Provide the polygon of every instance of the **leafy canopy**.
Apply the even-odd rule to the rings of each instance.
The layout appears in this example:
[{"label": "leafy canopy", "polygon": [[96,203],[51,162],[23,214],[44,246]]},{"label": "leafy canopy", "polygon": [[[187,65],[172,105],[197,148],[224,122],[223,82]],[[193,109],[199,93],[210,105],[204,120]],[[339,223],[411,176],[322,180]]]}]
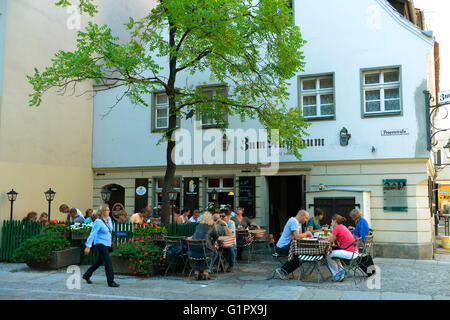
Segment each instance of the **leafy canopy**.
[{"label": "leafy canopy", "polygon": [[[305,147],[301,142],[308,126],[297,106],[287,106],[288,80],[293,78],[304,67],[304,57],[301,49],[305,42],[298,27],[293,24],[291,12],[286,0],[160,0],[146,16],[140,19],[131,18],[126,26],[131,38],[124,42],[113,36],[111,29],[107,25],[99,26],[91,21],[85,30],[78,33],[77,47],[73,52],[59,51],[52,60],[52,65],[41,72],[35,68],[34,75],[27,78],[34,88],[29,100],[30,106],[39,106],[44,92],[55,87],[64,92],[69,86],[90,79],[101,85],[104,90],[123,86],[123,97],[128,97],[132,103],[147,106],[151,92],[165,91],[169,98],[169,110],[172,117],[181,117],[194,112],[213,120],[223,128],[227,127],[229,118],[222,115],[238,115],[242,121],[247,118],[257,118],[271,135],[270,129],[278,129],[281,143],[300,159],[299,149]],[[230,88],[226,94],[206,95],[199,83],[188,85],[184,77],[201,72],[209,74],[209,83],[225,84]],[[92,16],[98,11],[93,0],[81,0],[79,10]],[[169,127],[164,133],[164,137],[170,137],[171,131],[175,129],[175,121],[170,121]],[[69,0],[59,0],[56,4],[62,6],[72,5]],[[184,76],[183,81],[177,81],[177,76]]]}]

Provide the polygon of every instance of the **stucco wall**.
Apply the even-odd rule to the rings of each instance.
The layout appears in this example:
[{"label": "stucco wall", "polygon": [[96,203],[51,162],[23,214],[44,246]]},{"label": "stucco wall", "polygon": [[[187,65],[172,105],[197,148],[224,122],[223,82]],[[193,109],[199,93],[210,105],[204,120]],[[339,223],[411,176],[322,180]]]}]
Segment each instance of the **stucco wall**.
[{"label": "stucco wall", "polygon": [[[28,101],[32,88],[27,82],[26,75],[31,75],[35,67],[42,71],[57,50],[70,50],[75,48],[77,29],[68,29],[67,22],[71,15],[63,8],[55,7],[53,1],[17,0],[6,0],[5,43],[3,77],[3,95],[1,100],[0,115],[0,218],[9,218],[9,205],[5,193],[14,188],[19,194],[14,206],[14,217],[20,219],[29,211],[33,210],[38,212],[47,211],[47,203],[43,193],[50,187],[57,192],[52,208],[53,216],[61,203],[79,207],[82,211],[92,206],[92,171],[91,166],[92,144],[92,96],[86,95],[78,97],[69,93],[62,97],[52,92],[44,94],[44,100],[40,107],[28,107]],[[91,88],[90,83],[77,86],[76,95]],[[88,21],[82,20],[82,26]]]}]

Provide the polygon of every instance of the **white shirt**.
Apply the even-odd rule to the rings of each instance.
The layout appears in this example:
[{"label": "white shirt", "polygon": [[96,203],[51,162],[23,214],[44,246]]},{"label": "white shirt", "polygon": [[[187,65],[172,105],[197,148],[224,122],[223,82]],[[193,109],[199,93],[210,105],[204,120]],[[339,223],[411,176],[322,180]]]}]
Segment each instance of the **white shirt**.
[{"label": "white shirt", "polygon": [[287,222],[284,228],[281,236],[279,240],[276,245],[279,249],[290,244],[292,235],[293,235],[294,231],[296,231],[300,229],[300,225],[298,221],[295,217],[291,217]]},{"label": "white shirt", "polygon": [[200,215],[195,221],[194,216],[193,216],[187,221],[190,222],[199,222],[200,218]]}]

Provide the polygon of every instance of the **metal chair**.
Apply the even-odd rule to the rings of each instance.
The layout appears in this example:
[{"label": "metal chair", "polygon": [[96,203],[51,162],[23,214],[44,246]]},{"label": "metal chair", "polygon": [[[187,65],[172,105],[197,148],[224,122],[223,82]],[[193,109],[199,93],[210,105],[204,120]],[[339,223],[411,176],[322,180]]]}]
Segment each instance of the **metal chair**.
[{"label": "metal chair", "polygon": [[325,249],[320,247],[319,241],[300,240],[299,245],[304,251],[309,254],[300,254],[298,257],[299,261],[299,265],[300,271],[298,280],[306,281],[301,277],[306,273],[305,270],[304,265],[311,264],[313,265],[309,271],[308,275],[312,273],[315,270],[317,270],[318,278],[317,282],[323,282],[324,278],[320,270],[320,266],[324,263],[325,259],[324,258],[329,249],[329,246],[325,247]]},{"label": "metal chair", "polygon": [[245,230],[236,230],[236,248],[242,249],[247,248],[248,254],[248,263],[250,263],[252,252],[253,242],[253,238],[251,234],[248,230],[244,229]]},{"label": "metal chair", "polygon": [[[171,266],[178,266],[178,260],[181,259],[183,263],[183,269],[182,274],[184,275],[185,270],[186,266],[187,257],[187,253],[184,252],[184,246],[186,245],[186,241],[185,237],[166,236],[165,238],[166,246],[167,250],[171,246],[180,246],[181,250],[182,250],[180,254],[172,256],[170,256],[166,254],[168,263],[165,274],[166,277],[168,272]],[[175,258],[173,259],[169,259],[169,257]]]},{"label": "metal chair", "polygon": [[[208,249],[207,245],[206,240],[198,240],[186,239],[187,244],[188,248],[188,259],[187,261],[193,262],[202,261],[207,265],[209,264],[211,270],[211,265],[214,257],[216,256],[214,255],[208,255],[207,253],[209,249]],[[201,249],[199,250],[202,254],[203,255],[200,257],[193,257],[189,255],[190,250],[192,249]],[[190,277],[192,273],[193,269],[192,266],[188,277]]]},{"label": "metal chair", "polygon": [[[353,272],[353,276],[355,283],[357,278],[363,279],[368,277],[368,275],[361,269],[362,263],[371,253],[371,251],[373,244],[373,235],[367,235],[364,242],[362,242],[360,238],[358,244],[358,248],[359,254],[353,259],[353,263],[349,264],[348,270],[349,272]],[[358,272],[361,276],[357,277],[356,275]]]}]

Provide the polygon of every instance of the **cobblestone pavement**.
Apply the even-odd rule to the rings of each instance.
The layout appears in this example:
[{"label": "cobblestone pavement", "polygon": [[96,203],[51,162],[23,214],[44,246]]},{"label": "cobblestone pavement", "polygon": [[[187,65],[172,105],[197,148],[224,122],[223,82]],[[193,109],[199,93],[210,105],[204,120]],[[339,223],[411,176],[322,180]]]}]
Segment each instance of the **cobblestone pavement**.
[{"label": "cobblestone pavement", "polygon": [[[53,271],[33,271],[24,264],[0,263],[0,299],[57,299],[61,300],[80,299],[116,299],[120,300],[133,299],[210,300],[238,300],[242,299],[293,300],[324,300],[328,299],[339,300],[382,300],[386,299],[419,300],[450,300],[450,279],[449,275],[450,260],[434,260],[426,261],[399,259],[388,259],[376,258],[375,263],[380,269],[381,285],[379,289],[369,289],[366,280],[355,283],[350,277],[338,283],[327,281],[321,283],[298,281],[298,272],[294,273],[295,279],[286,280],[274,279],[267,280],[276,265],[269,256],[257,255],[257,260],[248,264],[244,262],[237,264],[232,274],[221,273],[216,279],[208,281],[197,281],[176,275],[162,276],[146,279],[120,275],[116,275],[116,281],[120,284],[119,288],[107,288],[103,268],[98,269],[91,279],[95,284],[89,285],[82,280],[80,289],[68,289],[66,282],[70,275],[65,269]],[[324,275],[331,275],[324,265],[321,269]],[[87,271],[88,266],[81,266],[81,272]],[[316,279],[314,274],[308,280],[312,281]]]}]

